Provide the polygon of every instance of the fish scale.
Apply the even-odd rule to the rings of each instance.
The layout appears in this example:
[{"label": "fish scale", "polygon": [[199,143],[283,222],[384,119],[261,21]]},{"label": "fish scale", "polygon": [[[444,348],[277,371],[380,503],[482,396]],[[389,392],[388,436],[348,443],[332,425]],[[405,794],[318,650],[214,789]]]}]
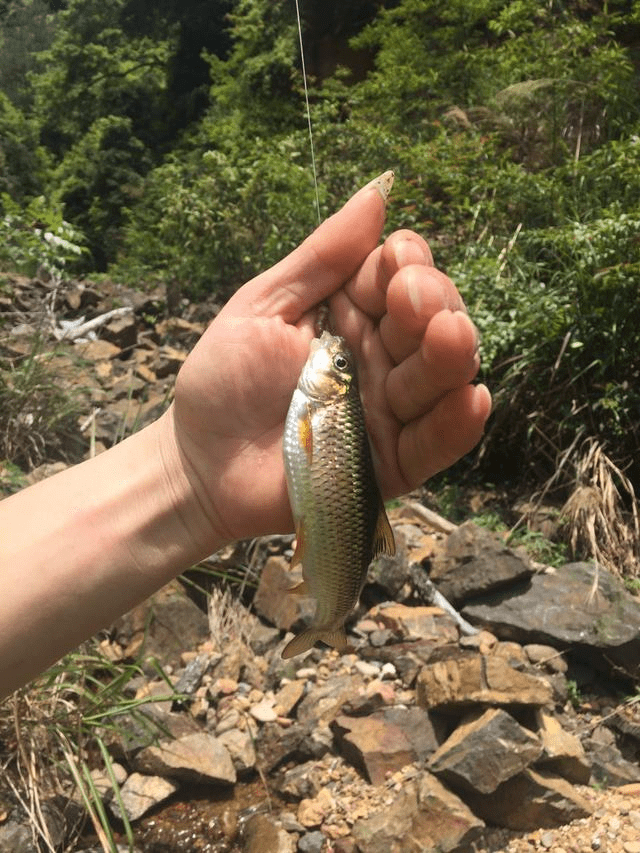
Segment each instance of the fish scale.
[{"label": "fish scale", "polygon": [[381,550],[392,554],[395,549],[393,536],[376,482],[353,358],[343,338],[324,332],[320,339],[315,339],[292,400],[285,426],[284,457],[290,501],[296,525],[297,545],[292,564],[302,561],[304,581],[296,591],[315,597],[316,609],[312,625],[288,644],[283,653],[283,658],[299,654],[321,640],[343,651],[348,648],[344,628],[345,620],[356,604],[371,560]]}]

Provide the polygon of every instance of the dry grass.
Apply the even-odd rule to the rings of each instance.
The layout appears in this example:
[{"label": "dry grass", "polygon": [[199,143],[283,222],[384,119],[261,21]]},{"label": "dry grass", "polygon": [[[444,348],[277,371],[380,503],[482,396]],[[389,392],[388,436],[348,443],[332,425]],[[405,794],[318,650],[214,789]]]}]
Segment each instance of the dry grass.
[{"label": "dry grass", "polygon": [[[127,689],[128,681],[141,673],[136,664],[113,663],[89,642],[85,648],[70,654],[30,685],[18,691],[0,704],[0,793],[5,801],[16,804],[16,820],[29,825],[35,848],[52,852],[73,849],[88,819],[104,853],[113,853],[117,848],[109,817],[91,776],[91,767],[104,768],[112,780],[113,795],[118,798],[119,794],[105,742],[107,734],[123,732],[129,718],[159,734],[153,719],[141,713],[142,706],[168,697],[132,698]],[[133,850],[133,837],[125,819],[124,828]]]},{"label": "dry grass", "polygon": [[576,454],[574,463],[575,479],[572,491],[564,506],[561,514],[565,520],[567,535],[573,556],[587,556],[600,566],[621,577],[640,577],[640,530],[638,504],[633,485],[620,468],[610,458],[597,440],[592,439],[585,442]]},{"label": "dry grass", "polygon": [[0,362],[0,459],[7,459],[24,469],[33,468],[46,461],[57,459],[69,459],[77,455],[78,446],[81,441],[77,423],[80,407],[75,395],[61,386],[60,378],[50,366],[51,360],[55,353],[44,349],[40,338],[36,336],[33,341],[31,351],[23,357],[11,359],[3,358]]}]

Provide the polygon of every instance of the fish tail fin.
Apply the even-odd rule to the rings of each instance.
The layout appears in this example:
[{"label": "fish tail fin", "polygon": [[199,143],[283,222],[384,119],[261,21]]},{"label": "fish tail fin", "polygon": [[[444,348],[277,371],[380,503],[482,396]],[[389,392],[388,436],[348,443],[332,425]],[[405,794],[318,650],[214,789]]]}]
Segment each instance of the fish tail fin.
[{"label": "fish tail fin", "polygon": [[321,641],[343,653],[351,651],[351,647],[348,644],[346,634],[343,627],[333,630],[329,630],[311,627],[305,630],[291,640],[284,648],[281,655],[283,659],[288,659],[298,655],[312,648],[317,641]]}]

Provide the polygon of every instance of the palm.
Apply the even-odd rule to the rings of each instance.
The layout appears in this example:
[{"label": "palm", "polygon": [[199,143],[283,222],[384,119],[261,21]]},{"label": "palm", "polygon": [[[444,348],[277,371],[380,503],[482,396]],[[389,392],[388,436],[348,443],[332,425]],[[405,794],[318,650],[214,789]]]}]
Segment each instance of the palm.
[{"label": "palm", "polygon": [[[435,382],[425,371],[423,345],[435,314],[463,306],[451,282],[421,311],[408,310],[403,294],[412,277],[424,278],[419,287],[438,290],[444,277],[428,265],[429,257],[425,242],[410,232],[390,237],[384,247],[376,247],[384,215],[380,199],[369,196],[356,197],[283,262],[239,290],[208,329],[181,371],[176,390],[175,419],[177,437],[200,489],[200,498],[220,536],[231,539],[292,528],[282,457],[283,425],[296,381],[308,353],[317,303],[328,297],[337,332],[345,336],[359,364],[361,388],[380,486],[385,497],[402,493],[456,459],[476,442],[488,410],[471,412],[469,381],[477,370],[473,328],[466,318],[466,334],[445,332],[444,365]],[[471,426],[452,439],[449,421],[465,418]],[[409,264],[403,267],[397,245],[410,243]]]}]

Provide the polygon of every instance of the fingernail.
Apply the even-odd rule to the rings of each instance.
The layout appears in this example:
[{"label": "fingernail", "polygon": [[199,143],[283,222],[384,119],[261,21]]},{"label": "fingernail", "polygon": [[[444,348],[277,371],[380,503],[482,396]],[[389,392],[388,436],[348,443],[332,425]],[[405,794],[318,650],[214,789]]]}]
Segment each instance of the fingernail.
[{"label": "fingernail", "polygon": [[409,279],[407,283],[407,294],[411,304],[415,312],[416,316],[421,316],[423,303],[424,303],[424,295],[422,287],[420,287],[414,276],[409,274]]},{"label": "fingernail", "polygon": [[383,173],[368,183],[363,189],[375,188],[380,194],[385,204],[391,192],[395,175],[391,169]]},{"label": "fingernail", "polygon": [[490,392],[486,385],[481,383],[473,387],[475,390],[475,398],[472,404],[475,412],[477,414],[481,412],[486,412],[485,419],[485,423],[491,413],[492,409],[492,400]]}]

